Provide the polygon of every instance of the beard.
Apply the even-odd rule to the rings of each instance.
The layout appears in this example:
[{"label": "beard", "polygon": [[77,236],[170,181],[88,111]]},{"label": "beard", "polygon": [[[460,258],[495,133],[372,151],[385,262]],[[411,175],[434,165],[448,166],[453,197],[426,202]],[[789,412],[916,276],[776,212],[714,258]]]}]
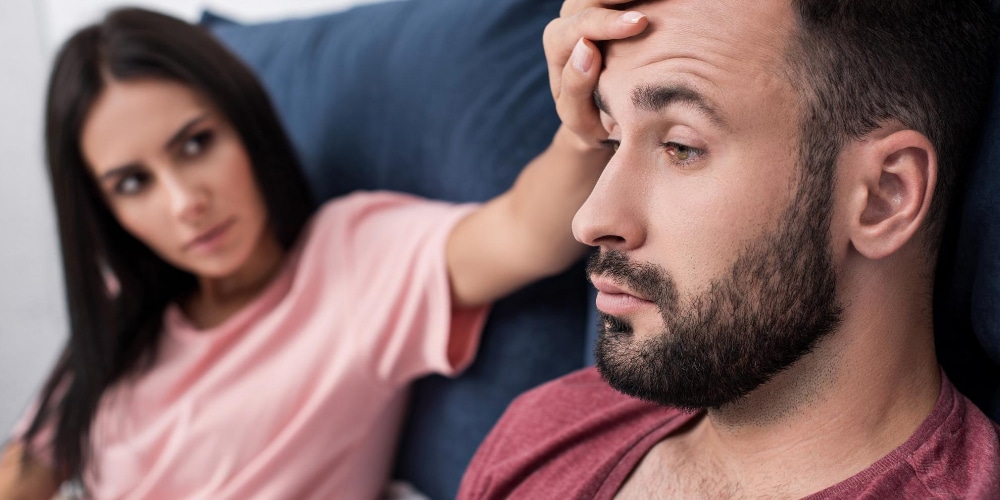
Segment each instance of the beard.
[{"label": "beard", "polygon": [[612,250],[593,255],[588,265],[588,276],[605,276],[654,302],[661,314],[665,330],[646,339],[637,339],[628,320],[599,313],[599,336],[596,352],[597,368],[605,380],[619,392],[661,405],[685,409],[721,408],[742,398],[812,351],[821,339],[835,330],[840,322],[841,308],[836,299],[836,274],[832,264],[829,225],[832,201],[829,192],[801,187],[781,219],[783,225],[750,243],[724,275],[712,281],[705,292],[681,299],[668,272],[652,263],[632,263],[624,252]]}]

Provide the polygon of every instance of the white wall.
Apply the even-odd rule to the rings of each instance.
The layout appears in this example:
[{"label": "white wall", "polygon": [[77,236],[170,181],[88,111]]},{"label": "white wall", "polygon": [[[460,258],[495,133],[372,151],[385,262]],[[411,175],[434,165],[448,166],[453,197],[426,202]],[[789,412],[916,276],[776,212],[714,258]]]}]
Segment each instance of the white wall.
[{"label": "white wall", "polygon": [[[40,385],[54,362],[67,332],[61,271],[54,216],[43,159],[43,123],[44,93],[51,56],[60,43],[77,29],[98,19],[108,9],[124,3],[119,0],[0,0],[0,160],[0,282],[0,442],[5,440],[9,430]],[[150,7],[194,21],[206,4],[220,13],[245,21],[256,21],[340,10],[352,5],[382,0],[192,0],[135,0],[127,4]]]},{"label": "white wall", "polygon": [[63,338],[65,328],[59,255],[56,244],[55,226],[42,154],[42,106],[47,63],[40,6],[31,0],[1,0],[0,5],[0,86],[0,228],[0,367],[0,441],[5,440],[8,430],[54,361],[56,351]]},{"label": "white wall", "polygon": [[378,2],[383,0],[202,0],[136,0],[125,2],[118,0],[36,0],[44,3],[49,31],[45,37],[54,46],[64,40],[76,29],[97,19],[109,9],[123,4],[141,6],[158,10],[193,21],[197,20],[202,10],[207,7],[219,13],[244,21],[259,21],[290,17],[295,17],[344,9],[353,5]]}]

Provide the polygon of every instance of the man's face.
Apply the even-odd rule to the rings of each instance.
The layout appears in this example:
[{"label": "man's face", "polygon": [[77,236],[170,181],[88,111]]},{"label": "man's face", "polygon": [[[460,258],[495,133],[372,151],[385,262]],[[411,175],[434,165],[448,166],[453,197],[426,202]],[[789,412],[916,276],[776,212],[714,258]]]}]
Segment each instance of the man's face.
[{"label": "man's face", "polygon": [[598,89],[604,124],[618,149],[591,196],[574,219],[574,232],[578,240],[601,248],[601,255],[590,264],[591,278],[599,290],[598,308],[603,312],[597,364],[610,383],[623,392],[668,405],[693,408],[720,407],[743,396],[807,353],[821,336],[835,328],[839,312],[835,295],[835,276],[829,256],[829,218],[831,199],[829,180],[803,179],[798,141],[801,103],[790,81],[785,55],[795,23],[788,2],[736,2],[701,0],[668,0],[642,5],[652,25],[643,37],[609,44]]}]

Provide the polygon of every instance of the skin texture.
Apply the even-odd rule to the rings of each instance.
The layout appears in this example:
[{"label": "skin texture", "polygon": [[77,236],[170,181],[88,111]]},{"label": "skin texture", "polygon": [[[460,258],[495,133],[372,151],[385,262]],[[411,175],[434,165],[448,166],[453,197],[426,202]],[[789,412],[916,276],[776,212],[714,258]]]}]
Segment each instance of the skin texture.
[{"label": "skin texture", "polygon": [[[828,252],[836,279],[836,301],[843,306],[840,326],[792,365],[734,402],[709,410],[704,418],[653,448],[620,491],[621,498],[679,497],[798,498],[825,488],[855,474],[905,441],[932,409],[940,387],[930,313],[930,267],[922,234],[937,172],[936,153],[925,136],[888,121],[864,137],[847,142],[836,161],[830,196]],[[670,276],[680,305],[708,293],[754,242],[788,224],[783,219],[800,186],[799,126],[805,108],[785,58],[796,22],[786,1],[751,2],[664,0],[634,6],[649,18],[649,28],[643,36],[608,44],[598,87],[602,121],[617,152],[572,224],[580,242],[623,254],[632,264],[654,266]],[[633,342],[670,334],[656,301],[611,275],[591,276],[599,290],[598,309],[631,324]],[[602,2],[572,2],[561,21],[566,37],[579,36],[581,20],[609,15]],[[666,88],[681,96],[665,106],[650,106],[651,89]]]}]

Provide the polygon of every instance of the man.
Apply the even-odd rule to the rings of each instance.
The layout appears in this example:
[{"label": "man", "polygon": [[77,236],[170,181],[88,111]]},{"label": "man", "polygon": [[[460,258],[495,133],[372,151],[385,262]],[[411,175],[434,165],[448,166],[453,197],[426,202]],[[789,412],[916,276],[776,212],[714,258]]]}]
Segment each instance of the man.
[{"label": "man", "polygon": [[[635,5],[647,18],[628,34],[614,20],[620,13],[582,0],[568,2],[546,33],[548,47],[567,37],[601,40],[626,37],[647,27],[642,35],[608,42],[595,98],[607,142],[616,152],[572,226],[577,239],[601,249],[588,267],[601,313],[598,365],[543,386],[517,399],[481,447],[465,476],[459,498],[952,498],[1000,498],[1000,428],[957,392],[940,370],[934,354],[931,295],[935,258],[950,191],[972,145],[989,82],[995,32],[987,9],[973,1],[915,0],[772,0],[749,2],[714,0],[663,0]],[[551,71],[558,107],[575,109],[577,134],[600,137],[586,107],[572,102],[601,58],[592,42],[581,40],[572,56],[564,54]]]}]

